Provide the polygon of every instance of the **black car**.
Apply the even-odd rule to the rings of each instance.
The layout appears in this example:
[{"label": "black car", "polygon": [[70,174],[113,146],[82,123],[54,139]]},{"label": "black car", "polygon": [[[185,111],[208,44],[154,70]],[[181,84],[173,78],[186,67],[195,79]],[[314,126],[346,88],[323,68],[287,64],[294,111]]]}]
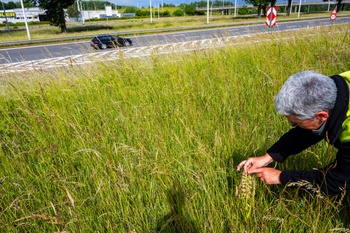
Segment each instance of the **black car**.
[{"label": "black car", "polygon": [[98,49],[102,49],[119,47],[128,46],[132,46],[132,42],[131,39],[127,38],[124,38],[108,34],[100,34],[102,35],[98,35],[93,38],[90,43],[93,48]]}]

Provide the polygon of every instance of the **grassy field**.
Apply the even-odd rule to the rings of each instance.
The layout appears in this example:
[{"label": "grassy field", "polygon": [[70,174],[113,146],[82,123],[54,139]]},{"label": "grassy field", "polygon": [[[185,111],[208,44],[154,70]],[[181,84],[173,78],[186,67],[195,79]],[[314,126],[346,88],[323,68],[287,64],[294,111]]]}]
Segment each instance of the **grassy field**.
[{"label": "grassy field", "polygon": [[[1,190],[0,207],[0,232],[184,232],[350,232],[346,209],[349,204],[347,198],[315,197],[304,192],[279,186],[266,186],[254,176],[245,176],[236,171],[237,164],[248,156],[263,155],[266,149],[290,127],[285,118],[275,113],[273,98],[287,77],[297,72],[308,69],[331,75],[348,70],[350,66],[349,52],[350,48],[349,25],[325,27],[286,34],[266,34],[263,41],[238,46],[231,42],[221,48],[210,48],[204,51],[197,50],[184,54],[159,55],[155,52],[151,57],[140,59],[123,59],[122,54],[117,61],[39,71],[31,71],[0,76],[0,186]],[[289,159],[283,164],[272,164],[281,169],[310,169],[323,166],[334,159],[335,152],[323,142]]]}]

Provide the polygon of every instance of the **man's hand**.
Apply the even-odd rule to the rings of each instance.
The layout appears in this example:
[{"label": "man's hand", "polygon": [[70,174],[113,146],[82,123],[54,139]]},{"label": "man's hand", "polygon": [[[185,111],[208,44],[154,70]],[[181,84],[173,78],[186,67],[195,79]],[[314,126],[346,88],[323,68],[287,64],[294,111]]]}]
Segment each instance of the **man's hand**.
[{"label": "man's hand", "polygon": [[258,177],[259,177],[261,181],[265,182],[267,184],[281,184],[280,177],[281,171],[278,170],[273,168],[263,167],[265,168],[261,168],[255,169],[254,173],[256,173]]},{"label": "man's hand", "polygon": [[265,154],[265,155],[258,157],[251,157],[246,160],[242,161],[237,167],[237,171],[239,171],[242,167],[244,168],[244,172],[249,174],[254,173],[256,173],[256,169],[264,167],[273,162],[273,161],[272,157],[268,154]]}]

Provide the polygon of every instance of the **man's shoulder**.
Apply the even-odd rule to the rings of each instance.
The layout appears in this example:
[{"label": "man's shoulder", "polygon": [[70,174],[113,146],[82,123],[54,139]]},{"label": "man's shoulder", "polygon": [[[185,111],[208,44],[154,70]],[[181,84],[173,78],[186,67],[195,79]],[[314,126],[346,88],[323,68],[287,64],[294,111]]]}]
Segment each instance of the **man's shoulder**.
[{"label": "man's shoulder", "polygon": [[347,72],[340,73],[339,75],[345,78],[346,78],[350,79],[350,71],[345,71]]}]

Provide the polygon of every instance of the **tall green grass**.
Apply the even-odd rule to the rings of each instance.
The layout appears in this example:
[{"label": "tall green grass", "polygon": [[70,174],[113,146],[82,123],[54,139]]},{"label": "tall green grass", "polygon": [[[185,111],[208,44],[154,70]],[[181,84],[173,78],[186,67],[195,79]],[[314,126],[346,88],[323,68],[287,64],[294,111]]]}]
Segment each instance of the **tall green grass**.
[{"label": "tall green grass", "polygon": [[[309,69],[330,75],[348,70],[350,66],[349,52],[350,48],[349,25],[312,29],[313,37],[308,36],[309,32],[291,32],[287,35],[266,34],[263,41],[239,45],[229,42],[226,46],[202,51],[198,50],[184,54],[160,55],[154,54],[148,58],[96,63],[83,67],[79,66],[13,74],[1,78],[0,121],[0,232],[344,232],[349,231],[344,202],[330,198],[320,199],[294,189],[290,190],[280,186],[266,186],[254,177],[244,177],[235,169],[238,163],[249,156],[260,155],[289,128],[285,119],[274,112],[273,98],[287,77],[302,70]],[[319,167],[332,160],[335,152],[322,143],[292,158],[283,165],[276,165],[280,169],[286,169]]]}]

